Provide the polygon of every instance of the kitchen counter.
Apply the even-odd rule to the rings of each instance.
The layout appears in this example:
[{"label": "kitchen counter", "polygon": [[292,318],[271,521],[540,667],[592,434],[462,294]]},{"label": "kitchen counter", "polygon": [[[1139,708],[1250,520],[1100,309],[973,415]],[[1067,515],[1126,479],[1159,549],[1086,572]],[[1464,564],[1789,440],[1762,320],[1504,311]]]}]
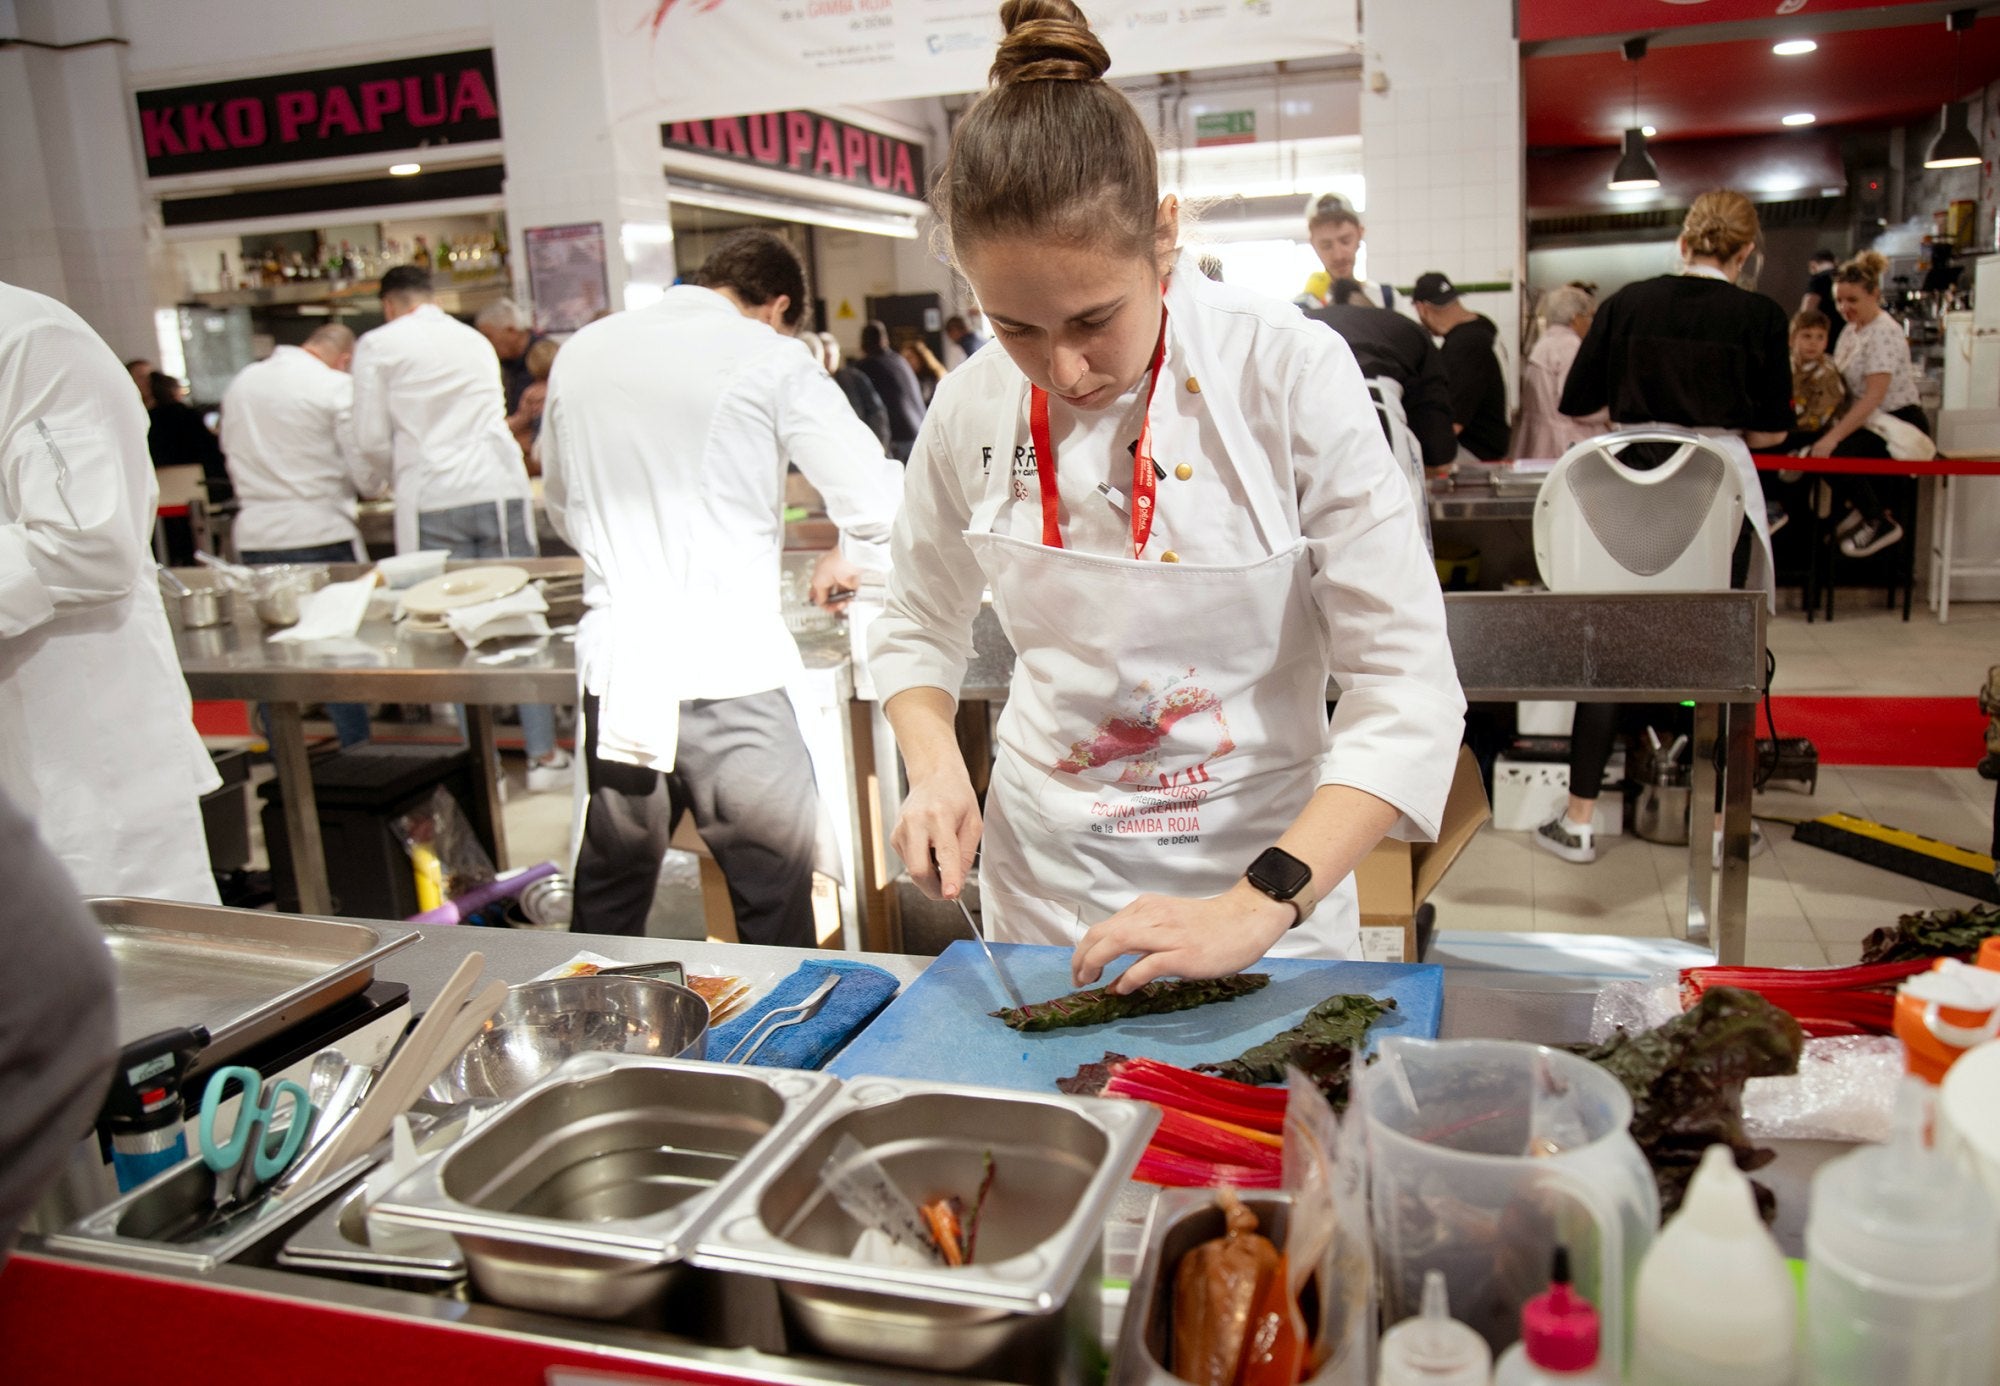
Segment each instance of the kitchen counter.
[{"label": "kitchen counter", "polygon": [[[782,1385],[895,1382],[923,1386],[966,1381],[772,1352],[778,1322],[767,1282],[750,1280],[726,1289],[709,1286],[699,1309],[729,1346],[680,1337],[634,1323],[603,1323],[515,1311],[469,1299],[279,1270],[269,1260],[283,1236],[275,1236],[245,1258],[205,1276],[172,1271],[139,1271],[46,1251],[30,1237],[0,1276],[0,1379],[28,1381],[60,1379],[105,1380],[130,1376],[130,1334],[46,1336],[41,1324],[173,1322],[177,1349],[148,1359],[145,1377],[156,1386],[262,1379],[277,1343],[286,1344],[286,1380],[304,1386],[350,1382],[372,1360],[393,1380],[476,1380],[495,1386],[607,1380],[570,1371],[610,1373],[609,1381],[743,1382]],[[425,1003],[468,950],[482,951],[490,974],[521,981],[585,949],[632,962],[671,958],[747,974],[783,975],[809,954],[800,950],[430,926],[419,944],[384,962],[378,975],[409,984],[418,1006]],[[1551,970],[1506,972],[1447,963],[1446,1033],[1570,1043],[1587,1037],[1591,1000],[1604,979],[1563,958],[1583,939],[1516,934],[1513,945],[1544,950]],[[1778,1142],[1779,1160],[1757,1175],[1780,1195],[1779,1240],[1796,1254],[1811,1173],[1844,1147],[1828,1143]],[[863,955],[906,981],[922,972],[930,959],[895,955]]]}]

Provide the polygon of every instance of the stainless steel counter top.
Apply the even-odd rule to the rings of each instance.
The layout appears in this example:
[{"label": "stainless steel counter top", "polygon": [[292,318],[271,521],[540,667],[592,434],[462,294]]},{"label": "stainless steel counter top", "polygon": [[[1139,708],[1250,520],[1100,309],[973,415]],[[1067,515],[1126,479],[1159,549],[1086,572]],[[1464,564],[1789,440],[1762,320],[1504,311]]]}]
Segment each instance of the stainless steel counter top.
[{"label": "stainless steel counter top", "polygon": [[1541,477],[1523,478],[1499,487],[1486,475],[1462,472],[1450,478],[1447,488],[1430,492],[1428,507],[1433,521],[1489,520],[1532,520],[1540,486]]}]

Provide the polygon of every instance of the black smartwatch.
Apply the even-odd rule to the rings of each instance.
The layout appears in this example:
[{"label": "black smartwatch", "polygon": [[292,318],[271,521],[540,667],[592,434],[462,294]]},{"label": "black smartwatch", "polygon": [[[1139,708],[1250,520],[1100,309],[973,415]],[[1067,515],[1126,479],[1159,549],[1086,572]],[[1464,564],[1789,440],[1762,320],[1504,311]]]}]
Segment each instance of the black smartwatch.
[{"label": "black smartwatch", "polygon": [[1318,902],[1317,896],[1310,890],[1312,871],[1306,863],[1280,848],[1274,846],[1261,853],[1244,874],[1251,885],[1275,901],[1291,905],[1296,913],[1291,928],[1295,928],[1310,915]]}]

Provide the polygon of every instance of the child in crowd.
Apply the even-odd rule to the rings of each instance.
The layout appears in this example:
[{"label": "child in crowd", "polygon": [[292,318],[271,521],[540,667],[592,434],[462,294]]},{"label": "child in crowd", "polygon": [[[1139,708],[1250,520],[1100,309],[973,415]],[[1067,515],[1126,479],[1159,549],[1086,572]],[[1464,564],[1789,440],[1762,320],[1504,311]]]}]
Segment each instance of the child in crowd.
[{"label": "child in crowd", "polygon": [[1844,411],[1848,399],[1843,377],[1828,355],[1830,322],[1822,312],[1810,309],[1797,313],[1791,321],[1790,334],[1795,428],[1783,447],[1787,453],[1809,448]]}]

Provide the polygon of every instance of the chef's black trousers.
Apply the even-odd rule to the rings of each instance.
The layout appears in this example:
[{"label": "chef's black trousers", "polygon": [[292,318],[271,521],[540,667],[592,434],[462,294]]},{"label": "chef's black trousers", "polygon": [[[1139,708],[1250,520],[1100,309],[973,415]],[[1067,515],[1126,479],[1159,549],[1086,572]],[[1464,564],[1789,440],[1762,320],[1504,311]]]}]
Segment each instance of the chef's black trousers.
[{"label": "chef's black trousers", "polygon": [[683,813],[692,811],[698,831],[728,883],[739,937],[743,942],[809,948],[817,946],[812,907],[812,877],[818,822],[818,800],[811,764],[790,700],[781,688],[740,698],[682,701],[675,769],[666,773],[598,758],[598,698],[587,694],[584,701],[587,811],[576,875],[573,932],[643,936],[665,851]]}]

